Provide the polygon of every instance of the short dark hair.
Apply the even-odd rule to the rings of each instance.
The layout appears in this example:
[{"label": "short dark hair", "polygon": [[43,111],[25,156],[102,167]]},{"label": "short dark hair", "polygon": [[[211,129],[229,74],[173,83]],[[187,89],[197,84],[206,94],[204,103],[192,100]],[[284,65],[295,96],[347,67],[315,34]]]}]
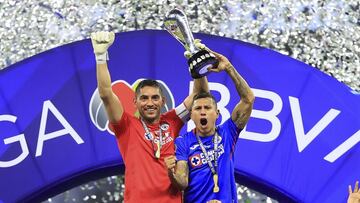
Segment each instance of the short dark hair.
[{"label": "short dark hair", "polygon": [[215,97],[209,92],[199,92],[198,94],[194,95],[193,100],[191,105],[191,109],[190,107],[191,110],[193,106],[195,101],[199,99],[206,98],[210,98],[213,102],[217,110],[217,103]]},{"label": "short dark hair", "polygon": [[135,93],[136,97],[139,96],[140,92],[140,90],[144,87],[148,86],[158,88],[160,92],[161,96],[163,96],[163,92],[161,87],[159,83],[155,80],[149,79],[145,79],[138,83],[138,84],[135,90]]}]

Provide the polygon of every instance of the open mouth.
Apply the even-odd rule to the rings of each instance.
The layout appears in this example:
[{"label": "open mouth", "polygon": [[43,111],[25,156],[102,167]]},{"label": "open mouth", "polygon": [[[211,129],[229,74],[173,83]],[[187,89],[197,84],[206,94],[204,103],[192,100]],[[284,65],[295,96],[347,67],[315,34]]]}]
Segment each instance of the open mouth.
[{"label": "open mouth", "polygon": [[207,120],[206,118],[201,118],[200,120],[200,124],[204,126],[206,125],[208,121]]}]

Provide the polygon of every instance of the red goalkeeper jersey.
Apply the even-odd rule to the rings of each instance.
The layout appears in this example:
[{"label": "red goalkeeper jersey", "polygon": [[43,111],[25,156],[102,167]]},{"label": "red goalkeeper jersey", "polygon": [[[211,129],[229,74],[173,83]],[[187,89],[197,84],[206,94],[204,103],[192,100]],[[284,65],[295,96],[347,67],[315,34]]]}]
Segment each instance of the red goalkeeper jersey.
[{"label": "red goalkeeper jersey", "polygon": [[[171,185],[164,160],[165,156],[174,155],[174,141],[184,123],[182,119],[185,119],[186,111],[185,105],[180,106],[160,116],[160,122],[147,126],[151,134],[147,134],[140,119],[128,114],[124,112],[121,119],[118,123],[112,123],[111,125],[116,135],[119,149],[125,164],[125,203],[169,203],[174,202],[181,203],[182,193]],[[159,135],[161,131],[162,139],[161,155],[159,159],[154,156],[158,145],[154,144],[159,141]]]}]

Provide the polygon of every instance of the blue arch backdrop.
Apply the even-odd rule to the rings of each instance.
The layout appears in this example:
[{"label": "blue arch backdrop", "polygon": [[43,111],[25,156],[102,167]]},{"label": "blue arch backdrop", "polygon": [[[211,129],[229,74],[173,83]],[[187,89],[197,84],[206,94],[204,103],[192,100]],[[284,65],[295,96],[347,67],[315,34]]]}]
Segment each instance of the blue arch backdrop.
[{"label": "blue arch backdrop", "polygon": [[[360,164],[360,117],[360,96],[342,83],[303,63],[265,48],[230,39],[202,34],[196,34],[207,46],[227,56],[253,89],[256,97],[253,113],[247,127],[240,135],[235,156],[236,177],[238,182],[263,192],[284,202],[344,202],[347,197],[347,185],[355,182],[359,178]],[[0,202],[37,201],[94,178],[122,172],[124,166],[114,139],[106,128],[101,104],[96,96],[96,84],[95,63],[90,40],[83,40],[47,51],[16,64],[0,72]],[[131,86],[140,78],[156,78],[163,82],[173,100],[167,104],[171,106],[178,104],[187,96],[192,85],[181,45],[165,31],[153,31],[149,30],[116,34],[116,41],[109,51],[110,57],[109,66],[113,81],[120,96],[132,95]],[[218,99],[222,117],[219,122],[225,119],[239,99],[230,78],[224,73],[215,73],[208,76],[212,91]],[[132,103],[124,102],[130,109]]]}]

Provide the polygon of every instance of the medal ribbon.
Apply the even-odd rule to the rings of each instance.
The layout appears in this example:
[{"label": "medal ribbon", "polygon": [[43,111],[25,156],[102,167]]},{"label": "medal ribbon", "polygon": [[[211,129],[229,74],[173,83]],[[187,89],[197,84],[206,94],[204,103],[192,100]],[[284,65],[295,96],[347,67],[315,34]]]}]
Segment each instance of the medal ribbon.
[{"label": "medal ribbon", "polygon": [[217,175],[218,162],[217,162],[219,154],[218,155],[218,150],[219,136],[217,132],[217,130],[215,130],[215,134],[213,139],[214,147],[214,166],[212,163],[202,142],[199,136],[195,133],[197,140],[202,151],[206,159],[211,171],[213,175],[214,186],[213,191],[215,193],[219,192],[218,181],[218,173]]},{"label": "medal ribbon", "polygon": [[[160,153],[162,145],[162,130],[160,124],[159,125],[159,140],[156,144],[155,141],[155,132],[153,137],[150,132],[149,128],[148,128],[142,118],[141,121],[141,122],[145,131],[146,134],[150,139],[152,143],[154,154],[155,158],[159,159],[161,153]],[[154,143],[155,144],[157,145],[157,149],[155,151],[154,147]]]}]

